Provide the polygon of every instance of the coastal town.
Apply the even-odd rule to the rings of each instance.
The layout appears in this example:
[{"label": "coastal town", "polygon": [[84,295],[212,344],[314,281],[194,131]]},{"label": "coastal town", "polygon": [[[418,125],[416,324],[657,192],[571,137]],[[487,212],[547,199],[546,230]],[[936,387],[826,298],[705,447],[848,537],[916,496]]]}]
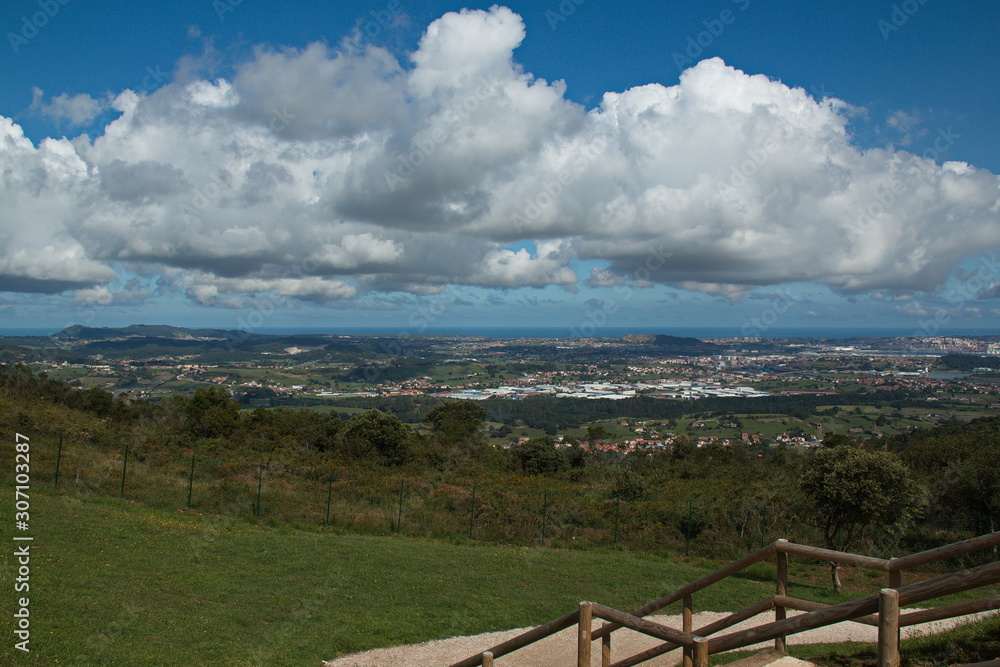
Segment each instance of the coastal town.
[{"label": "coastal town", "polygon": [[[829,433],[839,432],[858,438],[877,437],[954,419],[986,414],[1000,402],[1000,358],[997,341],[989,337],[842,339],[701,339],[638,335],[620,338],[508,339],[461,335],[413,337],[327,335],[255,336],[234,349],[222,349],[228,332],[134,327],[120,330],[72,330],[39,340],[0,338],[0,348],[9,359],[21,351],[33,367],[81,389],[97,387],[132,400],[159,401],[173,393],[192,393],[200,387],[214,387],[229,394],[247,409],[297,406],[349,415],[366,406],[405,412],[409,406],[447,400],[474,401],[497,413],[504,404],[529,411],[541,401],[556,401],[565,417],[508,419],[497,415],[489,437],[497,446],[509,446],[543,433],[554,437],[560,445],[628,452],[673,447],[681,436],[697,447],[741,444],[748,447],[813,446]],[[620,404],[626,414],[639,402],[653,416],[677,409],[706,412],[698,419],[603,419],[611,403]],[[720,419],[714,414],[729,405],[741,414],[784,411],[789,414]],[[598,440],[587,429],[598,424],[606,435]],[[891,409],[881,397],[891,397],[898,407]]]}]

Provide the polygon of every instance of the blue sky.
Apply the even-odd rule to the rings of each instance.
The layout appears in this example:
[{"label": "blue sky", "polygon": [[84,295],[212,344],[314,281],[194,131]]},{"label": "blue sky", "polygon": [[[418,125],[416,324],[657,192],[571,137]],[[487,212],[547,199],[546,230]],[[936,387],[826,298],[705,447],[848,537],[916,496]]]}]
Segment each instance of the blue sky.
[{"label": "blue sky", "polygon": [[493,4],[416,1],[342,2],[227,0],[174,3],[13,0],[0,11],[5,40],[0,49],[0,164],[0,315],[4,327],[113,326],[141,322],[230,328],[384,326],[415,334],[429,326],[555,326],[583,335],[611,325],[651,329],[728,326],[735,335],[760,335],[791,327],[890,327],[928,334],[941,330],[996,331],[1000,305],[1000,237],[998,105],[1000,5],[980,2],[633,2],[624,8],[596,0]]}]

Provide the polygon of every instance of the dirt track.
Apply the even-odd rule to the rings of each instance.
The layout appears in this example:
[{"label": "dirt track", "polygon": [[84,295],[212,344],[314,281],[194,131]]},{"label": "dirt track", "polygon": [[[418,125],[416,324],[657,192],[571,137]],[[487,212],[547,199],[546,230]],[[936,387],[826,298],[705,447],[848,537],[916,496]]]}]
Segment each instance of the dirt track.
[{"label": "dirt track", "polygon": [[[343,657],[324,663],[329,667],[437,667],[446,666],[496,645],[527,630],[523,628],[468,637],[459,637],[405,646],[372,650]],[[575,665],[576,645],[576,626],[494,662],[499,667],[557,667],[561,665]],[[875,642],[877,638],[876,627],[847,622],[801,633],[788,637],[788,645],[832,642]],[[621,659],[662,642],[628,630],[619,630],[613,634],[613,659]],[[937,632],[984,615],[980,614],[965,617],[903,628],[903,637]],[[681,659],[677,651],[642,664],[658,667],[673,666]],[[694,627],[698,628],[726,616],[726,613],[704,612],[695,615]],[[735,626],[727,632],[750,627],[773,619],[772,612]],[[654,616],[649,619],[679,629],[681,625],[681,616]],[[599,644],[595,643],[593,665],[600,666]],[[757,646],[763,649],[774,644],[768,642]],[[797,614],[789,610],[789,617]]]}]

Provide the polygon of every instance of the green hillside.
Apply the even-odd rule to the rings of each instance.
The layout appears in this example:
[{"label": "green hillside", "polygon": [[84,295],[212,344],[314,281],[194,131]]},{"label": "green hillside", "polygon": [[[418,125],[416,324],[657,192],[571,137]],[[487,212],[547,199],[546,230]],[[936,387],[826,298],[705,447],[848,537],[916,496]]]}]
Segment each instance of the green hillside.
[{"label": "green hillside", "polygon": [[[538,624],[572,610],[580,599],[592,599],[629,610],[704,575],[709,569],[653,557],[610,551],[587,552],[485,545],[469,546],[417,540],[270,529],[227,519],[145,508],[132,503],[37,494],[32,498],[31,653],[15,655],[9,639],[3,643],[3,665],[307,665],[363,649]],[[757,598],[769,585],[735,578],[700,597],[697,603],[708,609],[735,609]],[[4,591],[11,591],[15,565],[7,548],[0,555]],[[13,619],[6,612],[0,618],[0,633],[10,639]],[[3,541],[12,543],[5,523]]]}]

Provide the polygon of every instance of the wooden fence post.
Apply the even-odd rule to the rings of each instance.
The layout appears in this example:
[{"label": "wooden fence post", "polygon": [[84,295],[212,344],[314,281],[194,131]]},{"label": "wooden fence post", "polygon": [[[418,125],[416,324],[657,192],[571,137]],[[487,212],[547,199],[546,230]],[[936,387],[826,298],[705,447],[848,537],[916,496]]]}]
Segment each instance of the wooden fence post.
[{"label": "wooden fence post", "polygon": [[488,651],[482,653],[482,667],[493,667],[494,663],[494,658],[492,653]]},{"label": "wooden fence post", "polygon": [[[788,562],[788,554],[782,551],[778,551],[775,555],[776,561],[776,596],[787,596]],[[774,647],[776,651],[785,652],[786,648],[786,640],[784,635],[777,637],[774,641]],[[785,620],[786,616],[786,608],[779,606],[775,606],[775,621]],[[788,542],[784,538],[778,542]]]},{"label": "wooden fence post", "polygon": [[[602,636],[602,659],[601,661],[602,667],[610,667],[612,658],[611,647],[611,633],[610,631]],[[602,627],[607,627],[610,623],[604,623]]]},{"label": "wooden fence post", "polygon": [[593,606],[591,602],[580,602],[579,609],[578,632],[578,667],[591,667],[591,630],[593,615]]},{"label": "wooden fence post", "polygon": [[693,654],[694,667],[708,667],[709,663],[708,639],[701,637],[694,637]]},{"label": "wooden fence post", "polygon": [[[693,629],[693,599],[691,595],[688,595],[683,598],[682,623],[682,630],[687,633],[691,633]],[[682,652],[683,656],[683,667],[692,667],[694,657],[692,648],[685,646]]]},{"label": "wooden fence post", "polygon": [[895,557],[889,559],[889,565],[890,569],[888,573],[888,588],[897,589],[901,587],[902,583],[902,571],[900,570],[893,569],[893,562],[897,560]]},{"label": "wooden fence post", "polygon": [[878,667],[899,667],[900,663],[899,643],[900,637],[899,614],[900,610],[899,601],[899,592],[894,589],[881,589],[879,596],[878,635]]}]

